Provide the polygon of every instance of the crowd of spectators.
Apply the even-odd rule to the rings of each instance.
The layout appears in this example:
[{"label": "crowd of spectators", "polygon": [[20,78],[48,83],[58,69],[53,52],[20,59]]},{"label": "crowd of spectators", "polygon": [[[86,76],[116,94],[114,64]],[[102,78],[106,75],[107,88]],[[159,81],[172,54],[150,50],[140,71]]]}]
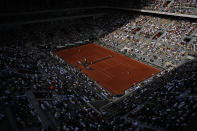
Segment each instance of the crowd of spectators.
[{"label": "crowd of spectators", "polygon": [[197,15],[197,1],[195,0],[142,0],[141,3],[142,1],[140,8],[139,6],[135,7],[134,5],[134,8],[138,8],[148,10],[159,11],[163,12],[176,13],[182,14]]},{"label": "crowd of spectators", "polygon": [[[0,65],[1,69],[0,76],[0,122],[9,114],[3,113],[4,107],[9,108],[16,119],[18,128],[31,128],[35,126],[39,129],[43,130],[43,120],[36,108],[27,92],[31,92],[38,101],[38,104],[43,113],[47,113],[52,116],[48,121],[52,121],[56,124],[50,126],[59,130],[78,130],[82,129],[97,130],[138,130],[144,127],[155,126],[170,129],[177,129],[187,126],[196,115],[195,110],[196,110],[195,81],[196,74],[195,70],[196,66],[196,61],[188,63],[172,71],[163,71],[155,77],[155,82],[146,81],[140,86],[137,85],[130,91],[134,93],[128,97],[126,97],[117,104],[98,113],[98,110],[91,106],[91,102],[102,101],[107,101],[114,98],[112,94],[104,89],[99,87],[77,68],[67,63],[55,55],[55,47],[61,45],[65,45],[78,41],[82,41],[94,37],[100,37],[98,40],[111,48],[116,48],[118,52],[126,46],[131,50],[126,53],[132,55],[136,52],[136,57],[142,57],[143,61],[153,62],[150,58],[159,60],[160,67],[164,65],[165,60],[173,63],[176,59],[175,65],[179,65],[186,52],[195,52],[196,38],[196,23],[166,19],[142,15],[133,17],[123,14],[119,15],[108,15],[97,18],[84,19],[76,21],[69,20],[66,22],[58,22],[32,25],[18,31],[15,39],[10,42],[8,36],[3,46],[0,47]],[[110,119],[105,119],[111,115],[120,115]],[[186,44],[181,44],[182,41],[192,45],[190,49]],[[191,39],[188,43],[184,38],[187,37]],[[45,45],[45,49],[40,48],[40,45]],[[160,35],[153,39],[160,31]],[[175,47],[173,51],[169,47]],[[113,114],[113,110],[119,112]],[[161,55],[165,50],[166,54]],[[139,123],[146,123],[146,126]],[[43,94],[47,94],[44,98]]]},{"label": "crowd of spectators", "polygon": [[136,119],[140,121],[143,121],[152,125],[155,125],[164,127],[168,129],[176,130],[177,128],[182,129],[185,127],[187,127],[196,116],[197,114],[193,111],[197,109],[196,100],[197,102],[196,95],[192,96],[192,94],[196,94],[196,88],[195,90],[196,84],[196,74],[195,69],[197,65],[196,61],[194,62],[190,62],[170,72],[169,72],[167,76],[161,77],[156,81],[155,82],[150,84],[144,87],[149,89],[146,90],[154,90],[150,92],[152,93],[146,96],[143,103],[139,109],[135,110],[134,110],[127,116],[133,118],[131,119]]},{"label": "crowd of spectators", "polygon": [[[177,66],[182,63],[189,53],[196,54],[196,43],[195,39],[196,29],[197,23],[183,20],[175,20],[148,16],[144,16],[136,16],[136,18],[131,20],[126,24],[101,38],[100,39],[102,42],[113,47],[115,47],[132,56],[133,55],[139,59],[159,66],[165,68],[169,65]],[[126,48],[126,51],[123,49]]]},{"label": "crowd of spectators", "polygon": [[[100,114],[99,114],[87,105],[88,102],[105,99],[111,94],[104,90],[99,89],[99,93],[95,91],[94,87],[94,83],[90,80],[83,74],[79,70],[72,66],[62,62],[62,60],[58,58],[56,60],[55,56],[50,55],[50,52],[44,52],[37,48],[33,49],[28,47],[24,49],[19,46],[13,45],[13,47],[1,47],[1,57],[3,61],[1,64],[2,69],[1,72],[1,96],[0,98],[2,107],[7,107],[11,109],[16,119],[16,124],[18,129],[24,129],[35,128],[43,130],[42,127],[42,120],[39,115],[35,108],[30,102],[29,97],[26,93],[28,91],[33,91],[36,99],[39,99],[39,105],[42,110],[50,113],[58,124],[55,128],[58,130],[68,130],[93,129],[97,130],[112,129],[117,130],[122,128],[112,122],[110,123],[103,119]],[[50,85],[54,85],[54,90],[52,91],[49,89]],[[2,118],[8,115],[9,114],[1,114]],[[136,127],[135,125],[129,124],[131,128]],[[45,91],[46,96],[42,96]],[[22,67],[22,74],[21,71],[21,65]]]},{"label": "crowd of spectators", "polygon": [[[0,99],[1,107],[3,107],[7,109],[9,114],[13,114],[14,118],[16,118],[17,127],[20,129],[36,127],[39,127],[41,122],[37,113],[27,99],[26,94],[25,96],[25,91],[29,90],[33,84],[38,84],[41,82],[40,77],[41,79],[40,74],[36,67],[35,62],[30,59],[31,53],[24,49],[18,46],[14,45],[13,46],[7,47],[2,47],[0,48],[1,68],[0,78],[1,82],[0,89]],[[8,110],[10,109],[14,109],[12,111]],[[5,113],[4,116],[8,117]]]}]

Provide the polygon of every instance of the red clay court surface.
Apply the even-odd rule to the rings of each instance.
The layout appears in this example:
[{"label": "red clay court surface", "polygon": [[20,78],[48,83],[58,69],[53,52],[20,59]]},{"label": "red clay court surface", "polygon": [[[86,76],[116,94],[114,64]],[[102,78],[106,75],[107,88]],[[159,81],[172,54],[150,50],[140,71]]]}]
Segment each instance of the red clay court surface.
[{"label": "red clay court surface", "polygon": [[[160,70],[130,58],[123,55],[110,50],[96,44],[89,44],[77,47],[58,51],[56,54],[67,62],[75,66],[80,69],[84,73],[90,77],[90,78],[98,83],[113,94],[115,95],[124,94],[124,91],[134,85],[150,77],[151,76],[160,72]],[[87,66],[89,67],[93,69],[94,70],[89,70],[83,66],[79,64],[79,61],[84,64],[84,58],[88,59],[87,60],[87,63],[91,63],[92,60],[93,64]]]}]

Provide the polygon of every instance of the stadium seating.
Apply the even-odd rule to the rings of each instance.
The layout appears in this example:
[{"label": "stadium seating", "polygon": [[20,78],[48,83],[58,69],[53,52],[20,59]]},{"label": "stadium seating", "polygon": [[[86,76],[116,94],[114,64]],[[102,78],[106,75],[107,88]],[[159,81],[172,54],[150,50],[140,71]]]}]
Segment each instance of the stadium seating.
[{"label": "stadium seating", "polygon": [[[189,126],[191,122],[197,115],[196,111],[197,107],[196,86],[196,58],[193,60],[187,60],[188,54],[196,55],[197,37],[197,23],[192,21],[183,20],[153,16],[139,15],[131,13],[110,13],[100,17],[60,21],[27,25],[8,33],[3,30],[0,34],[5,37],[1,40],[2,44],[0,48],[0,65],[1,69],[0,74],[0,121],[7,121],[9,114],[5,111],[13,109],[13,113],[16,118],[16,124],[18,129],[33,129],[42,130],[52,128],[52,130],[128,130],[158,129],[180,130]],[[61,46],[66,47],[79,41],[84,41],[93,37],[96,43],[100,45],[133,58],[142,62],[161,69],[161,72],[149,79],[147,79],[127,90],[129,93],[117,101],[118,97],[113,95],[108,91],[98,86],[77,68],[67,63],[55,55],[56,46]],[[188,14],[196,14],[192,9],[196,7],[195,0],[191,1],[185,0],[181,3],[177,0],[162,1],[156,0],[150,6],[149,4],[143,9],[151,9],[155,10]],[[99,105],[98,109],[91,103],[108,103],[111,106]],[[46,97],[42,97],[44,93],[39,92],[48,92]],[[30,102],[36,98],[36,103]],[[123,49],[130,49],[124,52]],[[81,44],[77,44],[73,46],[78,46]],[[49,88],[53,85],[53,89]]]}]

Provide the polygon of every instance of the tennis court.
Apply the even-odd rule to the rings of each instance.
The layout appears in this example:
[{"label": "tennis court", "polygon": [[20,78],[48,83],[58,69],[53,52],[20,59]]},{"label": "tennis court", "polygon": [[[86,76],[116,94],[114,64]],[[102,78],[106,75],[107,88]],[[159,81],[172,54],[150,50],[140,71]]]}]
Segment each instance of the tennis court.
[{"label": "tennis court", "polygon": [[[160,70],[140,62],[123,55],[115,52],[103,47],[96,44],[88,44],[81,46],[77,47],[58,51],[56,54],[67,62],[75,66],[80,69],[84,73],[90,77],[90,78],[115,95],[123,94],[125,90],[129,88],[133,85],[138,83],[160,72]],[[84,66],[85,64],[86,62],[86,66]]]}]

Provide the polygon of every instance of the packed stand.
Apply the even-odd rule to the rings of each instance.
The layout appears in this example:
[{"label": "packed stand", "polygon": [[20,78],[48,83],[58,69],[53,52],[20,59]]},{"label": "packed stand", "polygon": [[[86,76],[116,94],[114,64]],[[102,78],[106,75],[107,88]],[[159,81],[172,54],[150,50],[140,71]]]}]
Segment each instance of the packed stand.
[{"label": "packed stand", "polygon": [[[104,111],[100,114],[90,106],[91,102],[106,100],[113,98],[111,94],[105,90],[100,88],[78,69],[68,64],[54,54],[54,48],[59,45],[65,45],[81,40],[85,40],[91,37],[93,32],[94,36],[99,36],[101,41],[111,48],[115,47],[119,51],[126,46],[131,49],[128,53],[132,54],[136,53],[136,57],[139,57],[142,53],[141,57],[154,58],[154,55],[158,55],[158,59],[162,62],[166,59],[160,58],[160,53],[167,48],[167,51],[164,57],[171,57],[172,52],[164,42],[169,39],[164,35],[153,40],[154,35],[161,30],[160,26],[168,28],[161,31],[166,34],[175,39],[174,41],[182,41],[181,37],[185,34],[192,37],[190,44],[196,44],[196,35],[196,23],[185,22],[184,25],[176,21],[172,22],[168,19],[158,18],[147,16],[142,16],[128,17],[128,15],[114,16],[107,15],[103,17],[92,19],[84,19],[77,21],[69,21],[67,26],[63,21],[61,25],[59,22],[55,23],[39,24],[24,28],[27,29],[17,33],[23,37],[21,39],[17,38],[14,42],[9,45],[4,46],[0,48],[1,68],[1,72],[0,101],[2,106],[0,109],[0,122],[7,114],[2,111],[2,107],[14,107],[13,111],[17,118],[18,125],[24,129],[31,128],[34,124],[43,131],[43,118],[39,117],[41,112],[45,113],[50,117],[48,121],[53,121],[56,130],[79,130],[83,129],[96,130],[141,130],[141,124],[137,121],[146,122],[151,125],[157,125],[172,129],[179,126],[184,128],[188,123],[186,118],[195,117],[196,113],[192,113],[192,109],[196,109],[195,105],[196,99],[188,96],[194,91],[196,73],[194,69],[196,68],[196,63],[192,62],[181,67],[163,77],[165,71],[158,74],[158,79],[152,83],[144,82],[143,86],[138,86],[134,87],[133,94],[125,98],[117,104],[118,108],[111,107]],[[175,50],[175,54],[181,54],[176,58],[181,60],[183,56],[180,52],[188,48],[181,44],[172,42],[170,43],[180,47]],[[27,93],[32,92],[41,110],[39,112],[31,103],[32,101]],[[177,112],[171,117],[178,120],[171,125],[165,121],[171,116],[173,110]],[[112,114],[118,116],[117,112],[122,113],[121,117],[117,116],[109,120],[104,120]],[[158,110],[152,110],[148,107],[155,102],[159,103],[153,108]],[[162,119],[159,115],[167,112],[171,112]],[[166,106],[161,102],[164,100],[170,106]],[[45,45],[45,49],[40,48],[40,45]],[[128,114],[132,114],[133,118],[129,118]],[[175,37],[171,34],[178,34],[179,36]],[[43,97],[43,91],[48,95]],[[142,112],[148,110],[147,115]],[[180,113],[185,115],[180,118]],[[192,87],[186,87],[192,83]],[[164,44],[159,44],[160,40]],[[51,85],[55,88],[50,89]],[[169,98],[173,102],[171,103],[168,99]],[[158,111],[163,108],[162,112]],[[171,31],[175,28],[175,31]],[[125,117],[125,113],[128,113]]]},{"label": "packed stand", "polygon": [[134,6],[134,8],[139,9],[151,10],[156,11],[162,12],[175,13],[184,14],[193,15],[197,15],[197,1],[195,0],[143,0],[140,6]]},{"label": "packed stand", "polygon": [[132,20],[130,20],[127,24],[108,34],[100,38],[101,42],[108,46],[114,47],[126,54],[136,58],[145,62],[165,68],[169,66],[175,66],[179,65],[184,62],[184,60],[191,51],[196,55],[196,50],[194,42],[196,37],[193,37],[197,29],[196,30],[197,23],[188,21],[180,20],[174,20],[162,18],[146,16],[137,16]]}]

